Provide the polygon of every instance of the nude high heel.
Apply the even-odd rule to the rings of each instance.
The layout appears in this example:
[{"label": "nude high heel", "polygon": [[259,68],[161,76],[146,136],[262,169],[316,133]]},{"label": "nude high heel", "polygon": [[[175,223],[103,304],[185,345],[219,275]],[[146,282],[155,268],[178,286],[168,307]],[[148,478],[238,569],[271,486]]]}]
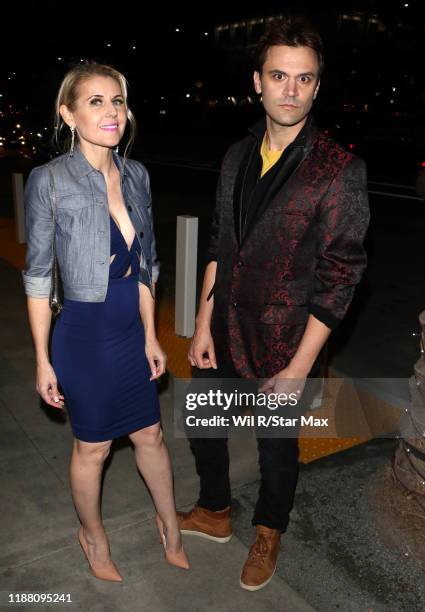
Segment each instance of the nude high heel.
[{"label": "nude high heel", "polygon": [[179,551],[175,553],[167,550],[166,530],[161,519],[159,515],[156,515],[156,521],[160,537],[160,541],[163,545],[164,548],[166,561],[171,565],[184,569],[189,569],[190,565],[188,559],[184,550],[183,545]]},{"label": "nude high heel", "polygon": [[116,566],[111,559],[110,562],[106,567],[94,568],[91,564],[88,557],[88,544],[85,536],[83,527],[81,526],[78,532],[78,539],[89,565],[89,569],[92,574],[97,578],[101,580],[117,582],[122,582],[123,580],[122,576],[120,575]]}]

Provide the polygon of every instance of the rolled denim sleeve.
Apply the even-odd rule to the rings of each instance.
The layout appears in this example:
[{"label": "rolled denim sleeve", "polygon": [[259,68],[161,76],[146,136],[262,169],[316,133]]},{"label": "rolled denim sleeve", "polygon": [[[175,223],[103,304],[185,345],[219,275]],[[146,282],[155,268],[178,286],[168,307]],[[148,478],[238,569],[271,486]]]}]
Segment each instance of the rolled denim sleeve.
[{"label": "rolled denim sleeve", "polygon": [[136,162],[141,172],[142,178],[149,198],[147,206],[147,212],[150,229],[151,242],[150,243],[150,256],[152,267],[152,282],[155,283],[158,281],[160,269],[160,262],[157,253],[152,208],[152,197],[150,185],[150,179],[149,174],[145,166],[140,162]]},{"label": "rolled denim sleeve", "polygon": [[151,232],[151,251],[152,273],[152,279],[155,284],[158,280],[160,269],[160,264],[157,253],[156,246],[156,241],[155,237],[153,217],[152,206],[152,199],[151,192],[149,175],[147,171],[145,172],[146,187],[149,195],[150,203],[148,210]]},{"label": "rolled denim sleeve", "polygon": [[42,298],[49,297],[51,284],[52,254],[52,242],[53,222],[48,171],[44,166],[33,168],[26,182],[24,193],[25,221],[25,230],[27,247],[25,268],[22,272],[25,293],[30,296]]}]

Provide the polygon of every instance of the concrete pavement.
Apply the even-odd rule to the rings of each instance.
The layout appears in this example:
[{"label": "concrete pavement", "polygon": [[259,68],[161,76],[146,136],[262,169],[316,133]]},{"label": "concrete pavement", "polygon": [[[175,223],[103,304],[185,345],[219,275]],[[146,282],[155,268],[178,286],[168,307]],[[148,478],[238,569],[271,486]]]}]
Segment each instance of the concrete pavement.
[{"label": "concrete pavement", "polygon": [[[314,609],[277,574],[265,589],[255,593],[246,592],[239,587],[239,573],[246,558],[248,545],[235,536],[229,543],[223,545],[185,536],[184,544],[193,567],[187,572],[170,566],[165,562],[154,524],[154,509],[148,492],[136,469],[131,445],[124,439],[116,442],[105,473],[103,496],[103,514],[113,556],[125,580],[122,584],[105,584],[91,576],[76,537],[78,522],[73,506],[68,483],[68,467],[72,442],[71,426],[53,409],[43,410],[34,388],[34,358],[26,312],[26,305],[19,271],[0,260],[1,296],[0,330],[0,460],[2,509],[0,559],[0,589],[3,609],[6,593],[19,591],[59,593],[70,593],[74,610],[129,611],[151,610],[157,612],[200,610],[229,611],[239,607],[247,611],[278,610],[282,612],[306,612]],[[164,429],[174,468],[177,506],[182,509],[189,508],[197,498],[197,481],[192,456],[186,441],[173,436],[171,392],[166,389],[161,394],[161,407]],[[236,489],[258,479],[255,441],[231,441],[232,483]],[[25,609],[44,609],[40,604]]]}]

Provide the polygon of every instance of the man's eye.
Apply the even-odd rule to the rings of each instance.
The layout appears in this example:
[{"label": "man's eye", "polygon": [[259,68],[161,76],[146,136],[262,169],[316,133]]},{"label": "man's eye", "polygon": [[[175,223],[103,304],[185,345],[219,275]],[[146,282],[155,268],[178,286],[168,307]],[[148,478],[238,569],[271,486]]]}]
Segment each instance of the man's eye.
[{"label": "man's eye", "polygon": [[274,76],[275,79],[278,80],[283,80],[283,75],[279,73],[275,73]]},{"label": "man's eye", "polygon": [[302,76],[301,78],[300,76],[300,81],[303,83],[308,83],[310,80],[310,78],[306,76]]}]

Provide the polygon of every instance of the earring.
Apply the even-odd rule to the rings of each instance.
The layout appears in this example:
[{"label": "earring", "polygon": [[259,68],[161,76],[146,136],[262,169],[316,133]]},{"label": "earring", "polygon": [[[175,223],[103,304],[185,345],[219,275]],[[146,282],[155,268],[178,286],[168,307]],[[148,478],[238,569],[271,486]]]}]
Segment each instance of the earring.
[{"label": "earring", "polygon": [[75,134],[75,128],[76,127],[72,126],[70,127],[72,136],[71,143],[70,151],[69,153],[71,157],[73,156],[74,152]]},{"label": "earring", "polygon": [[117,145],[115,149],[115,152],[118,153],[119,153],[119,145]]}]

